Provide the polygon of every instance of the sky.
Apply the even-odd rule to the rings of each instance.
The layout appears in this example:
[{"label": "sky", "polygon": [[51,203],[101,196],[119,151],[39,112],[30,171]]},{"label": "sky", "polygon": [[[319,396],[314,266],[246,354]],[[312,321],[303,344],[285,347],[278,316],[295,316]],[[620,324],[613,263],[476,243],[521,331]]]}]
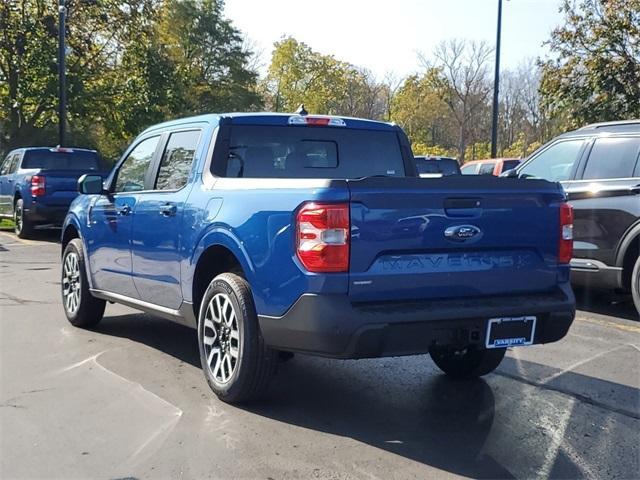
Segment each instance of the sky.
[{"label": "sky", "polygon": [[[254,44],[257,51],[262,52],[262,74],[268,66],[274,42],[285,36],[290,36],[309,45],[313,50],[333,55],[338,59],[369,69],[381,79],[386,73],[394,73],[398,78],[421,70],[417,52],[429,55],[440,41],[455,38],[462,38],[486,41],[492,48],[495,43],[498,0],[247,0],[225,0],[225,14]],[[561,0],[505,0],[503,4],[501,62],[502,69],[513,69],[526,59],[545,55],[546,49],[542,45],[554,27],[561,23],[562,17],[558,12]]]}]

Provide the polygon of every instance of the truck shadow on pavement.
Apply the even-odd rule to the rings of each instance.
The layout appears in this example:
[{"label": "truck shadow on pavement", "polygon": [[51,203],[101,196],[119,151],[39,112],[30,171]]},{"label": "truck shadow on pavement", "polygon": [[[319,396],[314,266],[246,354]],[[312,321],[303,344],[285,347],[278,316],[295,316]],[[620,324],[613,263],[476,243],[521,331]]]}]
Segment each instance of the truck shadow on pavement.
[{"label": "truck shadow on pavement", "polygon": [[574,291],[576,298],[576,305],[578,310],[629,320],[640,321],[640,316],[636,310],[632,299],[630,295],[617,295],[612,293],[595,290],[581,289],[576,288]]},{"label": "truck shadow on pavement", "polygon": [[[548,366],[507,357],[496,374],[472,381],[453,381],[438,373],[428,356],[345,361],[298,355],[282,365],[263,401],[238,407],[260,416],[307,429],[351,439],[447,472],[477,478],[531,478],[535,477],[596,478],[610,475],[633,478],[640,458],[633,439],[638,427],[640,399],[638,389],[570,371],[562,371]],[[143,315],[106,317],[95,332],[126,338],[147,345],[200,369],[195,330]],[[340,477],[344,472],[330,470],[344,460],[329,461],[336,452],[327,451],[328,437],[319,438],[318,460],[323,474]],[[365,458],[353,457],[351,464],[367,471],[377,468],[369,452]],[[627,405],[630,410],[616,409],[615,405]],[[616,444],[613,452],[601,447]],[[284,455],[296,455],[294,449]]]},{"label": "truck shadow on pavement", "polygon": [[[53,243],[60,243],[61,229],[57,228],[50,229],[38,229],[34,230],[32,235],[28,241],[42,242]],[[9,236],[10,240],[13,240],[17,242],[21,242],[22,241],[14,234],[13,227],[0,227],[0,232]],[[1,236],[0,240],[2,240]]]}]

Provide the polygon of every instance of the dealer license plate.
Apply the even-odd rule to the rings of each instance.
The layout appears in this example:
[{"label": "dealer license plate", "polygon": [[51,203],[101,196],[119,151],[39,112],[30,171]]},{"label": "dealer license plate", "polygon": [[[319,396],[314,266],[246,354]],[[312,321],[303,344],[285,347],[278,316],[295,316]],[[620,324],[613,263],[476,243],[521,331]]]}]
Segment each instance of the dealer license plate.
[{"label": "dealer license plate", "polygon": [[523,316],[521,317],[513,317],[493,318],[488,320],[486,339],[486,348],[503,348],[517,346],[524,346],[533,344],[535,334],[536,320],[536,316]]}]

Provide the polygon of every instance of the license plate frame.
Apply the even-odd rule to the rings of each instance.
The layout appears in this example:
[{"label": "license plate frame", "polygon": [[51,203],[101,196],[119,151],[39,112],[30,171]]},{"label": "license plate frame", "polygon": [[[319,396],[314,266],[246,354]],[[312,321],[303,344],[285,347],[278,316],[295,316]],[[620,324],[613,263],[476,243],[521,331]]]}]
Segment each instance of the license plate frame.
[{"label": "license plate frame", "polygon": [[535,337],[537,318],[536,316],[520,316],[518,317],[506,317],[492,318],[488,320],[487,325],[485,341],[485,345],[487,349],[503,348],[519,346],[528,346],[533,344]]}]

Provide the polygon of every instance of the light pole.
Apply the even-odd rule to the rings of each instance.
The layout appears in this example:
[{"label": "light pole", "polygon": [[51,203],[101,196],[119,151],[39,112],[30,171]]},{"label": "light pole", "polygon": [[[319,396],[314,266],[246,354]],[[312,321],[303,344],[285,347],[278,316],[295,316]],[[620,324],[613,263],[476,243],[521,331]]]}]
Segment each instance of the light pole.
[{"label": "light pole", "polygon": [[66,49],[65,43],[66,17],[66,11],[65,0],[59,0],[58,13],[59,24],[58,29],[58,58],[59,92],[59,137],[58,144],[63,147],[65,143],[66,111],[66,69],[65,65]]},{"label": "light pole", "polygon": [[493,98],[492,115],[491,149],[491,158],[496,158],[497,152],[497,140],[499,97],[499,84],[500,62],[501,27],[502,5],[502,0],[498,0],[498,7],[497,30],[495,56],[495,63],[494,86]]}]

